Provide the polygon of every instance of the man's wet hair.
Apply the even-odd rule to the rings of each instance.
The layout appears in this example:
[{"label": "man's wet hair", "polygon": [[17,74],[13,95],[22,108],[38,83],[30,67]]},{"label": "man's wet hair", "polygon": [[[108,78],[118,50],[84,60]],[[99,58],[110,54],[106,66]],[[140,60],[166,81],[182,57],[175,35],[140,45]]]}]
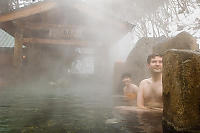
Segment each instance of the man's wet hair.
[{"label": "man's wet hair", "polygon": [[121,79],[127,78],[131,78],[131,74],[127,72],[127,73],[122,74]]},{"label": "man's wet hair", "polygon": [[155,58],[157,56],[162,57],[162,55],[158,53],[152,53],[154,54],[150,54],[147,58],[147,63],[150,64],[152,58]]}]

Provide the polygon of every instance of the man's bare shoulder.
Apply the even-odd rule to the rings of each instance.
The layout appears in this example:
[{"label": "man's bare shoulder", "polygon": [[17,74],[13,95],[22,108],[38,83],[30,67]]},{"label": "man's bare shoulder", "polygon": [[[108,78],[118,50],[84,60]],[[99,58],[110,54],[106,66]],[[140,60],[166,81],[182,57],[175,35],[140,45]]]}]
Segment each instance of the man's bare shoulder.
[{"label": "man's bare shoulder", "polygon": [[134,84],[130,84],[133,86],[131,87],[137,88],[138,86]]},{"label": "man's bare shoulder", "polygon": [[139,87],[136,85],[135,84],[131,84],[132,89],[135,89],[133,90],[138,91]]},{"label": "man's bare shoulder", "polygon": [[152,79],[150,78],[146,79],[145,79],[140,82],[140,86],[142,84],[148,84],[152,83]]}]

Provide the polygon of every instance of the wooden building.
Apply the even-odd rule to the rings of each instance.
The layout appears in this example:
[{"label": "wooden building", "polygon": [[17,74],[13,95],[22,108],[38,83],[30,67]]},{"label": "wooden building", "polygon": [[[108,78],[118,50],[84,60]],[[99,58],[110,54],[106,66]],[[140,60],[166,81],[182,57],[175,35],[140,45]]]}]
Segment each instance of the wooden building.
[{"label": "wooden building", "polygon": [[[28,55],[28,62],[33,66],[38,66],[42,64],[48,64],[47,67],[51,66],[41,58],[45,56],[47,57],[50,56],[52,60],[61,59],[64,57],[64,60],[71,63],[75,54],[73,49],[83,47],[87,48],[91,48],[95,49],[97,55],[106,63],[109,55],[109,50],[110,46],[114,44],[128,32],[132,25],[126,22],[124,22],[99,10],[89,6],[83,2],[72,1],[61,1],[54,2],[56,1],[45,1],[39,2],[17,10],[4,14],[0,16],[0,27],[7,32],[15,37],[14,58],[13,62],[14,66],[18,67],[22,66],[22,59],[23,54],[22,47],[23,45],[27,47]],[[101,61],[98,61],[98,66],[102,66]],[[60,50],[63,50],[64,56],[61,54]],[[47,54],[43,54],[45,50]],[[100,74],[101,72],[105,70],[101,70]]]}]

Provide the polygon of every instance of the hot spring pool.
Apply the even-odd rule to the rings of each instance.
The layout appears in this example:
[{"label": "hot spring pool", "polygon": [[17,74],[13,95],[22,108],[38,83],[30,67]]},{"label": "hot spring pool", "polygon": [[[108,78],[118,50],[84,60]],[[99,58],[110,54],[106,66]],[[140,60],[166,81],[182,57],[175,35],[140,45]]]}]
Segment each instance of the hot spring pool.
[{"label": "hot spring pool", "polygon": [[115,108],[115,106],[121,106],[126,104],[122,99],[122,97],[116,97],[112,95],[112,90],[109,88],[100,84],[76,84],[67,88],[61,88],[54,86],[49,85],[49,83],[33,83],[35,84],[23,85],[19,85],[19,86],[1,89],[0,94],[0,132],[3,133],[140,133],[144,132],[153,133],[162,133],[161,120],[162,114],[150,113],[140,113],[132,112],[118,113]]}]

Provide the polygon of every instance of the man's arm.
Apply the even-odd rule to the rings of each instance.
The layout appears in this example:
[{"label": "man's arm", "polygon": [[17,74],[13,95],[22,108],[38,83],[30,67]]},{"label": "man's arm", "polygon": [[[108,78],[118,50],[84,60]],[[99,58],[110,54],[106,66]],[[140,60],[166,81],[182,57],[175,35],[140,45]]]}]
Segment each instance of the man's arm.
[{"label": "man's arm", "polygon": [[141,81],[140,86],[139,84],[139,89],[137,95],[137,106],[141,108],[145,108],[144,105],[144,85],[145,85],[144,81]]}]

